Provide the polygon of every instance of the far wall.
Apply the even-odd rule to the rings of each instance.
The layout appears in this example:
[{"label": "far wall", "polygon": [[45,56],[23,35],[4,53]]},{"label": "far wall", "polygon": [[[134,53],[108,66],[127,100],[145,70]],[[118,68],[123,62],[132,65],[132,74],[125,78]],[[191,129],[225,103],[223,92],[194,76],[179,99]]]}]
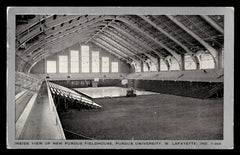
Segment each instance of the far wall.
[{"label": "far wall", "polygon": [[[101,71],[101,57],[109,57],[109,62],[110,66],[109,70],[111,74],[111,62],[118,62],[118,67],[119,65],[118,72],[121,73],[129,73],[133,71],[133,70],[130,65],[125,62],[120,60],[115,56],[101,48],[100,48],[97,46],[92,44],[88,44],[89,46],[90,52],[89,57],[90,55],[90,62],[91,62],[91,51],[99,51],[100,63],[100,73]],[[35,74],[47,74],[46,70],[46,61],[51,60],[53,60],[57,62],[57,74],[58,72],[58,56],[61,55],[66,55],[70,58],[70,50],[78,50],[80,51],[80,47],[82,45],[78,43],[68,48],[50,56],[40,61],[31,69],[30,73]],[[80,52],[79,59],[80,59],[79,62],[80,74],[81,72],[81,52]],[[70,59],[69,59],[68,64],[68,70],[70,74]],[[90,74],[91,72],[91,63],[90,64],[89,62],[90,68]]]}]

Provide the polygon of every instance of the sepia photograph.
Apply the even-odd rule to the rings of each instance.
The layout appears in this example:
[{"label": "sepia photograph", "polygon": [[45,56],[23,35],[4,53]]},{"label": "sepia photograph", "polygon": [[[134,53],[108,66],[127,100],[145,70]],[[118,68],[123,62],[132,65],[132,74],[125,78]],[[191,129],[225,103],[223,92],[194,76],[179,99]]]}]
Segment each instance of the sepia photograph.
[{"label": "sepia photograph", "polygon": [[110,7],[75,7],[70,9],[62,7],[9,7],[8,12],[8,23],[7,54],[8,58],[7,143],[8,148],[58,148],[81,149],[130,149],[162,149],[166,148],[185,149],[233,149],[233,27],[234,9],[222,7],[175,8],[141,7],[132,8]]}]

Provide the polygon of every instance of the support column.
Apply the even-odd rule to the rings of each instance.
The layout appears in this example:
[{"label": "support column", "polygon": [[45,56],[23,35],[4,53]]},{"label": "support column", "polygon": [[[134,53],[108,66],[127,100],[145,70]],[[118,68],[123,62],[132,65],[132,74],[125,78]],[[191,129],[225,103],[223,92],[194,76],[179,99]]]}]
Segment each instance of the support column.
[{"label": "support column", "polygon": [[185,70],[185,60],[184,55],[181,55],[181,66],[183,66],[179,69],[181,70]]},{"label": "support column", "polygon": [[166,60],[163,60],[167,67],[167,70],[170,71],[170,66],[169,61],[165,59]]},{"label": "support column", "polygon": [[196,66],[196,70],[200,70],[200,62],[197,56],[196,55],[192,57],[195,61],[196,63],[195,62]]},{"label": "support column", "polygon": [[67,52],[68,60],[68,67],[67,65],[68,69],[68,73],[71,73],[71,59],[70,55],[71,57],[70,52],[70,48],[67,48]]},{"label": "support column", "polygon": [[161,59],[159,58],[157,58],[157,71],[160,72],[161,70]]},{"label": "support column", "polygon": [[[158,67],[159,69],[158,62],[158,58],[156,58],[147,53],[144,53],[155,66],[156,66],[157,70],[159,70]],[[150,66],[149,69],[150,71]]]},{"label": "support column", "polygon": [[56,73],[59,73],[59,54],[57,52],[56,57],[57,57],[56,60]]},{"label": "support column", "polygon": [[79,42],[79,73],[82,73],[82,60],[81,62],[82,58],[82,53],[81,48],[81,44]]},{"label": "support column", "polygon": [[221,48],[219,51],[218,49],[218,69],[220,69],[224,68],[223,63],[224,59],[223,61],[223,52]]},{"label": "support column", "polygon": [[141,72],[145,72],[143,70],[143,62],[141,61],[139,62],[141,67]]},{"label": "support column", "polygon": [[112,60],[111,53],[109,53],[109,73],[112,73],[112,63],[111,65]]},{"label": "support column", "polygon": [[[92,73],[92,48],[91,50],[92,46],[88,45],[89,47],[89,73]],[[109,60],[110,62],[110,57]],[[110,71],[109,70],[109,72],[110,72]]]},{"label": "support column", "polygon": [[47,61],[45,57],[44,60],[44,73],[47,74]]}]

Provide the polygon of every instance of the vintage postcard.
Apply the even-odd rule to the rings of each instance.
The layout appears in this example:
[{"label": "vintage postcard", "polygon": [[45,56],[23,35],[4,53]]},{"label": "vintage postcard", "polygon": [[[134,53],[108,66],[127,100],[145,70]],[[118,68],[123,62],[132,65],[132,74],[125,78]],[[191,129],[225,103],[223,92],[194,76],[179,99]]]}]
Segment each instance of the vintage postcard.
[{"label": "vintage postcard", "polygon": [[234,89],[233,85],[234,57],[234,7],[229,7],[7,7],[7,14],[7,138],[7,149],[136,149],[233,149],[233,101]]}]

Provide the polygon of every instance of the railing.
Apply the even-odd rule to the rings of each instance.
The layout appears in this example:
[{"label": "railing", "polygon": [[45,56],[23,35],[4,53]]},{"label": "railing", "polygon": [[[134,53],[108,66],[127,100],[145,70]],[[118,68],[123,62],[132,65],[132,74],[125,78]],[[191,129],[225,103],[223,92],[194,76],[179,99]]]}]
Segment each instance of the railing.
[{"label": "railing", "polygon": [[53,112],[53,113],[56,118],[55,117],[56,122],[55,122],[59,132],[59,137],[57,138],[62,139],[66,139],[61,123],[56,109],[52,96],[51,92],[49,88],[49,84],[48,84],[47,80],[45,80],[46,82],[48,95],[50,107],[51,112]]},{"label": "railing", "polygon": [[[19,43],[17,46],[18,49],[22,43],[26,42],[35,36],[39,35],[44,29],[44,32],[51,30],[51,33],[53,34],[54,30],[53,32],[51,29],[51,27],[60,25],[61,23],[68,22],[71,20],[77,19],[80,16],[74,15],[71,16],[73,17],[69,19],[69,16],[64,16],[62,15],[60,16],[56,19],[51,19],[52,15],[50,15],[45,17],[43,16],[36,17],[36,19],[35,20],[31,20],[31,24],[27,24],[25,30],[23,27],[21,30],[17,30],[17,36]],[[40,23],[44,20],[45,20],[44,24]],[[77,20],[76,22],[78,22]]]},{"label": "railing", "polygon": [[81,103],[83,102],[89,104],[89,106],[92,106],[96,108],[98,108],[102,107],[91,100],[85,97],[84,97],[76,92],[72,90],[62,86],[49,82],[47,82],[49,86],[52,93],[55,94],[71,99],[79,101]]},{"label": "railing", "polygon": [[40,29],[40,27],[37,29],[35,29],[29,32],[25,35],[22,37],[18,39],[19,43],[17,46],[18,49],[24,42],[26,42],[32,38],[38,35],[44,31]]},{"label": "railing", "polygon": [[39,79],[24,73],[20,72],[17,72],[15,73],[17,77],[22,78],[29,79],[27,80],[39,81],[43,81],[43,79]]},{"label": "railing", "polygon": [[16,29],[17,36],[27,34],[28,32],[29,31],[34,27],[37,25],[39,26],[42,21],[47,19],[51,17],[52,15],[47,16],[41,15],[39,16],[38,16],[30,20],[29,21],[27,24],[25,24],[18,26],[17,31]]}]

